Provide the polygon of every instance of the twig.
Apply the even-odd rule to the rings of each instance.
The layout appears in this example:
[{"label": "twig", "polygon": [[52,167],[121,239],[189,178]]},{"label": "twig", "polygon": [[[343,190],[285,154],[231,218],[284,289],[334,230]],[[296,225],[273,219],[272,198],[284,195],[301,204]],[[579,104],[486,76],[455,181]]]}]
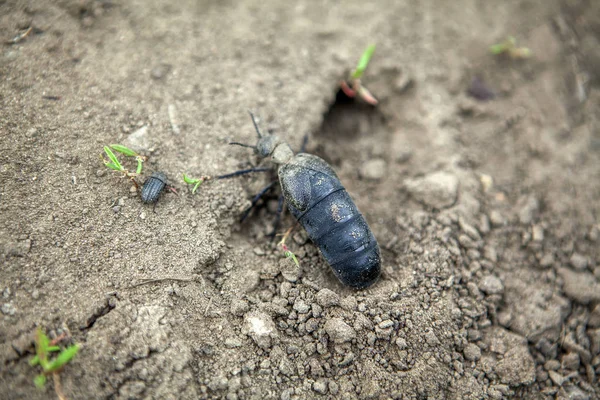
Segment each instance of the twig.
[{"label": "twig", "polygon": [[33,28],[30,26],[23,32],[14,37],[14,38],[7,41],[7,44],[16,44],[28,36],[31,32]]},{"label": "twig", "polygon": [[208,311],[210,307],[212,304],[212,302],[213,298],[211,297],[204,312],[204,316],[206,316],[208,313]]},{"label": "twig", "polygon": [[52,373],[55,391],[59,399],[60,400],[67,400],[67,399],[62,390],[62,386],[60,380],[60,376],[58,372],[53,372],[55,373]]}]

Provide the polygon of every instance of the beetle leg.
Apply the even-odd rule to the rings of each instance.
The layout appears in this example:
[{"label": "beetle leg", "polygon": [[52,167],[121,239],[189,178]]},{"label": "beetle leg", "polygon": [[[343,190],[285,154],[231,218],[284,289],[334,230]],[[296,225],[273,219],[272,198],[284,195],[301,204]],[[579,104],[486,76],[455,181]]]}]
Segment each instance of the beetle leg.
[{"label": "beetle leg", "polygon": [[307,152],[306,151],[306,147],[308,142],[309,137],[308,133],[304,135],[302,144],[299,152],[298,153],[298,154]]},{"label": "beetle leg", "polygon": [[267,193],[278,181],[277,180],[270,183],[265,187],[257,194],[256,194],[252,200],[251,205],[246,209],[242,215],[240,222],[241,223],[247,218],[252,209],[256,206],[257,202],[261,199],[263,195]]},{"label": "beetle leg", "polygon": [[266,235],[271,238],[272,242],[275,237],[281,220],[282,212],[283,212],[284,198],[283,194],[281,194],[278,200],[278,205],[276,217],[273,230],[270,234]]},{"label": "beetle leg", "polygon": [[263,172],[272,170],[272,168],[252,168],[250,169],[240,170],[235,172],[215,177],[217,179],[226,179],[238,176],[255,172]]}]

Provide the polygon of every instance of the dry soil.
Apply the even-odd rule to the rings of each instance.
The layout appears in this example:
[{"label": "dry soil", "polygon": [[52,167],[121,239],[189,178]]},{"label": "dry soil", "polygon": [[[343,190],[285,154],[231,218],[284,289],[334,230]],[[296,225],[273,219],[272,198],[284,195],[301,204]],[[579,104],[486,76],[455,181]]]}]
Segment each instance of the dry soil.
[{"label": "dry soil", "polygon": [[[83,349],[59,376],[68,399],[305,399],[309,398],[380,399],[592,399],[600,397],[600,162],[600,2],[595,0],[433,1],[314,1],[0,0],[0,399],[55,399],[51,382],[41,391],[32,385],[36,370],[29,366],[34,330],[40,325],[53,337],[67,334],[63,344],[80,343]],[[256,138],[246,110],[255,110],[263,128],[284,137],[297,150],[308,133],[308,151],[328,159],[366,217],[383,250],[383,276],[369,290],[355,291],[341,286],[300,228],[287,243],[301,262],[298,269],[266,235],[272,229],[277,206],[276,191],[242,225],[237,221],[252,197],[270,179],[265,173],[203,184],[195,194],[182,182],[182,172],[194,176],[226,173],[258,163],[250,150],[226,145],[231,140],[251,143]],[[143,176],[163,170],[178,193],[165,192],[155,207],[143,205],[132,183],[101,165],[102,146],[112,143],[129,144],[149,156]],[[377,108],[335,100],[338,83],[370,42],[378,46],[363,83],[381,100]],[[511,35],[532,52],[525,60],[493,57],[487,48]],[[493,98],[483,102],[467,94],[476,90]],[[294,222],[285,214],[280,232]]]}]

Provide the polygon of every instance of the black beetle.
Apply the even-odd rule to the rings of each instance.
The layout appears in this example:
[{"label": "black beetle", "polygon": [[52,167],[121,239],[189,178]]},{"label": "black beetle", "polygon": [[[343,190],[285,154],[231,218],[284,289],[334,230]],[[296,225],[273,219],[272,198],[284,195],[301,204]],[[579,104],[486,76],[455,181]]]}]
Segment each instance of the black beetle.
[{"label": "black beetle", "polygon": [[[338,279],[345,285],[360,289],[368,287],[380,277],[381,263],[379,246],[366,221],[356,206],[336,174],[326,161],[317,156],[304,153],[295,154],[287,143],[274,135],[262,135],[255,120],[254,115],[250,113],[258,138],[257,146],[231,143],[253,148],[260,158],[268,158],[276,165],[278,176],[282,189],[283,197],[291,213],[306,230],[310,239],[318,246],[323,256],[333,270]],[[232,173],[221,177],[236,176],[240,173]],[[247,170],[241,173],[252,172]]]},{"label": "black beetle", "polygon": [[158,201],[160,195],[166,186],[167,178],[165,174],[161,172],[155,172],[145,181],[141,191],[141,198],[143,202],[148,204],[155,203]]}]

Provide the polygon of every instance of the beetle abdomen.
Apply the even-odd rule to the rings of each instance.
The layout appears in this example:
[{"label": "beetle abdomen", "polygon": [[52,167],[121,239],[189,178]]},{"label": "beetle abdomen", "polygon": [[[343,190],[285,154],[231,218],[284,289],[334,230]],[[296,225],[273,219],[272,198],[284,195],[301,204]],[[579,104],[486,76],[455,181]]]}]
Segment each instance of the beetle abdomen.
[{"label": "beetle abdomen", "polygon": [[319,247],[323,256],[341,282],[349,286],[360,288],[368,287],[377,280],[380,274],[380,257],[378,245],[367,223],[344,188],[332,193],[321,200],[299,218],[299,222],[303,225],[312,241]]},{"label": "beetle abdomen", "polygon": [[300,154],[290,164],[280,167],[279,174],[283,192],[291,212],[307,231],[309,237],[318,247],[340,281],[346,285],[358,288],[368,287],[376,281],[380,274],[380,254],[377,242],[365,220],[335,174],[324,160],[312,155]]},{"label": "beetle abdomen", "polygon": [[167,179],[165,174],[161,172],[155,172],[146,180],[141,190],[141,198],[144,203],[153,203],[157,202],[159,197],[161,193],[164,189],[166,184]]}]

